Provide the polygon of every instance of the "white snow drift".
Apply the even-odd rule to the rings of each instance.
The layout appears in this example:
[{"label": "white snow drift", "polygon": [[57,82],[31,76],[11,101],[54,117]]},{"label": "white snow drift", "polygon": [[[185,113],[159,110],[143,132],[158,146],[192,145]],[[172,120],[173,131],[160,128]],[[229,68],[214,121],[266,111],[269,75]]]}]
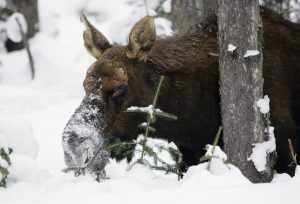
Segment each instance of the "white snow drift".
[{"label": "white snow drift", "polygon": [[[94,59],[90,57],[84,47],[82,38],[83,26],[79,20],[79,14],[83,11],[95,25],[112,42],[126,44],[129,32],[134,22],[145,15],[145,11],[143,1],[135,0],[113,0],[109,1],[87,0],[39,0],[40,31],[34,38],[29,41],[36,67],[36,77],[34,81],[30,82],[30,72],[26,52],[0,53],[0,138],[0,142],[15,149],[11,156],[13,165],[9,168],[10,172],[7,189],[0,188],[0,204],[44,204],[120,203],[225,203],[252,203],[278,203],[299,204],[300,200],[298,193],[300,188],[300,171],[298,167],[295,178],[291,178],[286,174],[277,174],[271,184],[251,184],[240,172],[237,168],[231,165],[225,168],[222,162],[212,166],[212,172],[208,171],[206,163],[191,167],[180,182],[176,176],[171,174],[166,175],[156,171],[151,171],[143,166],[137,165],[127,172],[127,163],[123,161],[117,164],[113,159],[106,167],[107,176],[111,178],[101,183],[95,182],[93,177],[89,176],[75,177],[71,174],[62,173],[61,170],[65,167],[61,142],[61,138],[64,127],[84,96],[82,85],[86,70],[92,63]],[[170,23],[164,19],[156,19],[158,33],[162,35],[171,35]],[[149,0],[150,14],[156,14],[154,8],[160,0]],[[166,11],[170,11],[170,0],[163,6]]]}]

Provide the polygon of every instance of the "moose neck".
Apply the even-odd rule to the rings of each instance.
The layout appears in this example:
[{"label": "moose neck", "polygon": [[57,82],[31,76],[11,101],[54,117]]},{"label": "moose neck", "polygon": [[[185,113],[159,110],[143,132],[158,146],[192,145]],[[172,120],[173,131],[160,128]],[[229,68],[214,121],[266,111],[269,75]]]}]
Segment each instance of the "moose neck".
[{"label": "moose neck", "polygon": [[[178,115],[178,122],[160,121],[157,122],[158,131],[156,136],[162,138],[169,139],[171,134],[174,142],[183,146],[187,143],[191,144],[195,138],[201,138],[209,143],[215,134],[221,121],[219,103],[214,99],[219,98],[218,73],[218,57],[210,54],[217,51],[217,43],[215,38],[206,35],[204,39],[191,35],[186,36],[176,36],[157,41],[148,55],[147,59],[153,66],[156,69],[166,76],[166,79],[158,102],[158,106],[165,111]],[[195,145],[198,142],[194,141]],[[194,148],[200,148],[195,146]]]},{"label": "moose neck", "polygon": [[194,32],[196,33],[189,34],[182,36],[174,36],[164,39],[156,41],[156,42],[150,51],[148,57],[147,55],[147,60],[156,66],[156,68],[162,71],[162,73],[167,72],[181,72],[187,74],[193,74],[197,73],[201,74],[201,71],[206,70],[210,67],[214,66],[214,69],[210,71],[213,74],[218,74],[218,69],[213,65],[217,65],[218,61],[218,56],[214,54],[217,53],[218,49],[217,39],[216,36],[207,34],[204,32]]}]

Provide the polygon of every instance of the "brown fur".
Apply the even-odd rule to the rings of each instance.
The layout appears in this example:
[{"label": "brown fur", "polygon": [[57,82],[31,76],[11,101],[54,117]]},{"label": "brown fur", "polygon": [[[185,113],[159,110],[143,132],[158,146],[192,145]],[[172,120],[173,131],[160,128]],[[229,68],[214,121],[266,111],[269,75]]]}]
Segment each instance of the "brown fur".
[{"label": "brown fur", "polygon": [[[133,47],[139,49],[139,44],[130,47],[122,46],[115,46],[106,49],[88,71],[84,84],[87,94],[92,93],[103,96],[105,106],[104,114],[105,122],[105,136],[113,138],[119,137],[125,140],[134,139],[138,134],[137,125],[144,120],[139,116],[123,112],[130,106],[148,106],[152,100],[159,76],[163,74],[166,78],[158,103],[160,109],[177,115],[179,119],[175,122],[162,121],[158,120],[156,126],[158,130],[155,136],[175,142],[179,147],[188,165],[196,164],[204,153],[203,149],[206,144],[212,143],[218,128],[221,124],[219,86],[218,57],[210,54],[218,52],[216,32],[205,28],[196,29],[185,35],[172,37],[158,41],[144,50],[134,50],[135,53],[143,53],[144,55],[137,58],[128,58],[126,54]],[[278,172],[287,172],[293,176],[295,167],[288,167],[292,161],[288,152],[288,138],[292,138],[299,154],[299,146],[298,141],[300,135],[296,136],[296,128],[300,126],[300,25],[289,22],[283,19],[278,15],[268,10],[262,10],[264,36],[264,94],[269,95],[271,102],[271,121],[275,129],[275,133],[279,158],[277,168]],[[119,87],[125,87],[122,92]],[[139,43],[138,39],[133,43]],[[120,67],[124,72],[120,71]]]}]

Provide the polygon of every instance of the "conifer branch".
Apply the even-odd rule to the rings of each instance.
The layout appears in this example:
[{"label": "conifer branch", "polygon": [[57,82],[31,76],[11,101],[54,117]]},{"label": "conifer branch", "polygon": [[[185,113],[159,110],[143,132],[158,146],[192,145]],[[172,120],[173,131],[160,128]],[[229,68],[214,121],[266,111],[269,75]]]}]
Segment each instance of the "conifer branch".
[{"label": "conifer branch", "polygon": [[[183,165],[182,160],[182,155],[179,150],[171,147],[167,148],[162,146],[156,146],[160,151],[164,150],[168,152],[175,164],[168,164],[167,162],[160,158],[158,154],[147,144],[148,138],[150,133],[153,133],[157,130],[152,126],[156,121],[156,117],[169,120],[177,120],[177,116],[169,113],[164,112],[156,107],[163,82],[165,77],[161,76],[156,90],[152,104],[147,107],[131,107],[124,111],[128,113],[147,114],[147,122],[141,123],[138,127],[144,130],[143,138],[141,140],[132,142],[123,142],[117,139],[114,144],[110,146],[111,151],[120,156],[125,156],[125,153],[139,152],[140,156],[137,160],[132,162],[126,170],[130,170],[133,166],[137,164],[141,164],[146,166],[151,169],[164,171],[167,173],[173,173],[178,175],[178,179],[183,178],[182,169]],[[138,149],[132,150],[128,147],[136,145],[141,146],[141,150]],[[154,165],[145,159],[146,155],[153,159]]]},{"label": "conifer branch", "polygon": [[[8,149],[8,153],[4,148],[0,148],[0,172],[1,176],[0,183],[0,187],[6,187],[6,181],[9,174],[8,168],[12,164],[9,156],[12,152],[12,149],[10,148]],[[6,164],[6,165],[4,164],[5,162]]]}]

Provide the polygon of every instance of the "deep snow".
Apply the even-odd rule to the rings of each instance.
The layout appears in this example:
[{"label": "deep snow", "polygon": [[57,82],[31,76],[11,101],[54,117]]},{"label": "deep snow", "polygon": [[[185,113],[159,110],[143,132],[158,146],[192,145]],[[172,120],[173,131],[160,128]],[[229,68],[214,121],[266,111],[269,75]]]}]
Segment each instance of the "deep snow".
[{"label": "deep snow", "polygon": [[[83,45],[82,36],[83,26],[79,20],[79,15],[83,9],[87,16],[104,34],[111,42],[126,43],[129,31],[135,21],[146,14],[141,0],[112,0],[108,1],[88,0],[39,0],[40,24],[41,31],[30,42],[33,55],[36,65],[36,80],[30,82],[29,62],[25,51],[19,51],[7,54],[0,53],[0,134],[6,137],[7,144],[13,146],[14,152],[11,157],[13,163],[7,189],[0,189],[0,204],[18,203],[22,204],[49,203],[57,204],[80,203],[217,203],[278,203],[299,204],[300,200],[298,193],[300,188],[300,171],[298,167],[296,177],[291,178],[286,174],[276,175],[271,184],[252,184],[233,166],[229,164],[229,170],[218,171],[217,175],[206,170],[206,164],[191,167],[182,180],[177,182],[177,175],[165,175],[160,172],[151,171],[139,165],[135,165],[130,171],[126,172],[127,165],[125,161],[118,163],[112,160],[106,168],[107,176],[112,179],[98,183],[90,176],[75,177],[71,174],[62,173],[61,170],[65,167],[61,142],[62,132],[68,120],[79,105],[84,96],[82,84],[87,69],[94,60],[86,51]],[[163,19],[156,19],[157,32],[162,35],[171,35],[170,23]],[[149,0],[148,4],[151,9],[157,4],[158,0]],[[169,11],[170,5],[165,2],[164,8]],[[156,13],[150,9],[150,14]]]}]

